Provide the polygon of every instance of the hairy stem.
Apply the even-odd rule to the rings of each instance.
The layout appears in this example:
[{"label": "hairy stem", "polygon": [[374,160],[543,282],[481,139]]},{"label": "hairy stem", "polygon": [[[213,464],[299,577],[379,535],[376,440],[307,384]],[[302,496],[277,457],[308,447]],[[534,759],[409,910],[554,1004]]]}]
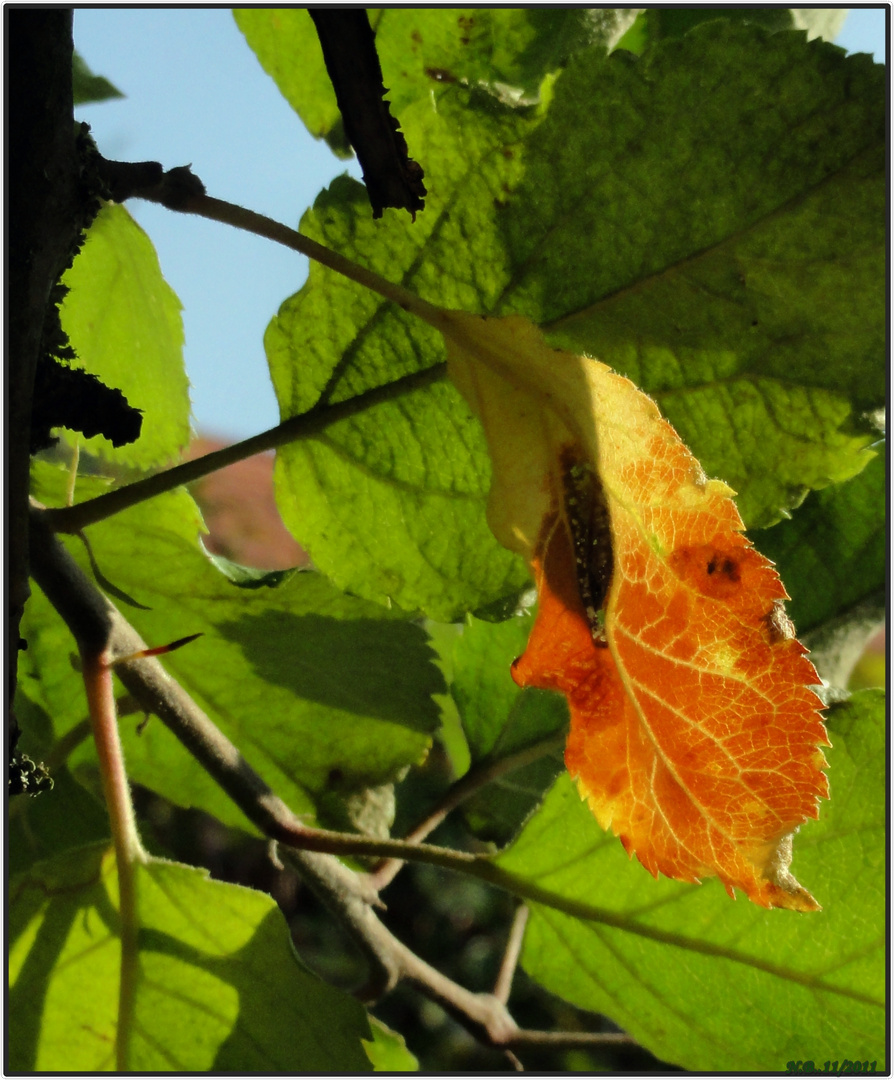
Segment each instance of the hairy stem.
[{"label": "hairy stem", "polygon": [[121,946],[118,1014],[115,1039],[116,1068],[120,1071],[128,1071],[128,1046],[133,1024],[138,966],[138,950],[137,867],[148,860],[137,830],[119,735],[112,677],[107,654],[82,643],[81,654],[83,675],[93,733],[115,850],[118,885]]}]

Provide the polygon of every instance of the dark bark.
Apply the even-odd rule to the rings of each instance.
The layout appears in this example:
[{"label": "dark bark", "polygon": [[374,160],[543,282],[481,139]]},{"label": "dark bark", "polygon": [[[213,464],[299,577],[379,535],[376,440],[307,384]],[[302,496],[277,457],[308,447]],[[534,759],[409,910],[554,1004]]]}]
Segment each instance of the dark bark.
[{"label": "dark bark", "polygon": [[7,308],[6,429],[7,615],[6,655],[8,701],[14,695],[20,621],[28,594],[28,507],[30,430],[35,373],[42,350],[45,321],[57,280],[70,260],[77,245],[83,200],[79,181],[72,112],[72,10],[43,8],[6,9],[6,36],[8,201],[7,206]]},{"label": "dark bark", "polygon": [[413,216],[424,207],[423,169],[408,154],[407,144],[384,96],[388,92],[384,85],[373,32],[365,9],[318,9],[310,10],[319,37],[327,69],[334,88],[346,135],[359,160],[375,218],[380,218],[385,207],[406,208]]}]

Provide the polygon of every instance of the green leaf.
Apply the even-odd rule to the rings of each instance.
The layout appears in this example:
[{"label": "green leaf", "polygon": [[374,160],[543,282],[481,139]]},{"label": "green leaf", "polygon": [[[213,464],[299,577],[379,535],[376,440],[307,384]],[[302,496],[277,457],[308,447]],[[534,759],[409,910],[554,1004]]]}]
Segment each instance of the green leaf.
[{"label": "green leaf", "polygon": [[214,552],[208,552],[208,557],[215,567],[228,578],[230,582],[240,588],[249,589],[277,588],[291,577],[294,573],[298,572],[296,568],[281,570],[263,570],[242,565]]},{"label": "green leaf", "polygon": [[[431,694],[445,690],[424,631],[396,610],[390,612],[341,593],[317,572],[298,572],[275,589],[239,589],[214,567],[199,544],[200,520],[193,500],[182,490],[153,500],[87,529],[96,560],[104,575],[150,610],[127,610],[127,616],[149,644],[158,645],[198,631],[205,636],[163,659],[166,669],[239,747],[247,760],[297,813],[313,813],[314,802],[334,790],[340,796],[393,781],[405,767],[425,755],[439,716]],[[243,828],[246,820],[161,723],[153,718],[140,736],[133,721],[121,725],[130,776],[180,804],[193,804]],[[85,714],[83,687],[70,665],[71,638],[38,590],[28,604],[23,632],[30,644],[25,659],[30,698],[36,689],[60,736]],[[48,503],[65,473],[42,471],[37,496]],[[71,553],[87,569],[83,545],[72,538]],[[402,676],[396,684],[392,674],[398,664]]]},{"label": "green leaf", "polygon": [[[818,41],[806,46],[800,34],[767,35],[756,28],[714,23],[651,50],[637,63],[618,57],[588,68],[576,60],[557,83],[549,116],[530,140],[525,180],[507,208],[505,228],[514,240],[515,262],[536,266],[536,273],[511,283],[503,303],[540,321],[555,344],[597,356],[651,393],[710,475],[719,475],[739,492],[739,508],[750,527],[770,523],[811,489],[855,475],[870,460],[862,448],[871,440],[859,415],[883,402],[881,221],[882,217],[881,68]],[[604,123],[593,120],[593,102],[615,102]]]},{"label": "green leaf", "polygon": [[794,844],[794,870],[823,904],[823,912],[808,915],[764,910],[742,899],[731,901],[716,880],[697,887],[651,877],[627,857],[619,841],[601,831],[567,778],[560,781],[512,848],[497,860],[505,869],[546,892],[533,910],[521,959],[526,971],[546,988],[581,1007],[605,1013],[660,1058],[690,1070],[779,1072],[790,1059],[876,1059],[883,1070],[887,1027],[885,1009],[885,771],[884,694],[866,690],[829,711],[831,802],[822,806],[819,821],[804,825]]},{"label": "green leaf", "polygon": [[473,767],[489,767],[517,757],[521,752],[543,749],[542,755],[497,777],[462,805],[468,824],[479,837],[504,845],[510,841],[538,804],[563,767],[562,748],[555,739],[567,728],[568,712],[564,697],[535,689],[519,690],[509,674],[512,661],[524,651],[533,620],[530,615],[497,623],[483,622],[470,617],[453,649],[453,679],[450,686],[469,745]]},{"label": "green leaf", "polygon": [[314,25],[308,11],[300,8],[278,9],[253,8],[233,10],[233,15],[237,25],[264,69],[273,79],[285,98],[299,114],[312,135],[317,138],[326,137],[340,117],[334,91],[330,83]]},{"label": "green leaf", "polygon": [[[528,576],[520,561],[498,545],[489,532],[483,512],[490,481],[490,466],[482,433],[452,386],[440,384],[388,400],[352,419],[330,426],[322,437],[289,445],[277,453],[277,499],[283,519],[311,552],[316,565],[343,588],[381,602],[392,600],[408,610],[423,607],[432,618],[447,621],[520,588]],[[303,412],[321,398],[335,403],[429,366],[444,356],[439,336],[417,320],[318,266],[310,267],[314,285],[285,302],[266,332],[265,345],[283,418]],[[367,214],[368,199],[362,186],[344,178],[320,196],[301,224],[304,231],[392,276],[418,255],[434,228],[456,240],[457,261],[473,254],[449,221],[438,221],[438,208],[445,209],[445,197],[461,187],[479,192],[488,204],[516,168],[510,144],[531,121],[476,94],[481,123],[463,131],[465,92],[458,89],[442,98],[436,112],[427,105],[413,109],[430,131],[430,149],[445,195],[429,203],[436,216],[421,215],[413,231],[388,228],[389,241]],[[475,291],[429,265],[426,290],[452,306],[476,304]],[[479,253],[482,266],[491,266],[491,245]],[[462,222],[459,229],[467,233],[473,222]]]},{"label": "green leaf", "polygon": [[833,42],[841,32],[845,24],[849,9],[833,8],[799,8],[791,10],[794,28],[806,30],[809,39],[820,37]]},{"label": "green leaf", "polygon": [[811,648],[811,658],[824,678],[834,686],[846,687],[850,671],[869,637],[884,621],[886,606],[886,558],[888,550],[885,510],[887,483],[885,458],[881,452],[857,478],[810,495],[791,519],[753,537],[760,550],[775,562],[792,600],[786,605],[800,635]]},{"label": "green leaf", "polygon": [[72,58],[73,96],[74,105],[78,105],[125,97],[106,77],[95,75],[81,56],[75,51]]},{"label": "green leaf", "polygon": [[[369,1036],[364,1010],[354,999],[320,981],[290,956],[288,931],[273,901],[263,893],[210,880],[205,871],[154,860],[136,870],[140,936],[127,1069],[144,1072],[354,1072],[369,1068],[361,1040]],[[119,1015],[119,974],[121,946],[118,928],[118,900],[114,856],[103,846],[94,846],[39,864],[11,883],[9,914],[10,1028],[9,1061],[15,1071],[81,1071],[92,1073],[116,1069],[114,1046]]]},{"label": "green leaf", "polygon": [[146,469],[173,461],[188,441],[190,409],[187,380],[182,357],[183,336],[180,301],[162,277],[153,244],[123,206],[106,204],[89,229],[85,243],[62,281],[70,289],[61,306],[61,322],[78,356],[78,365],[99,377],[107,385],[121,390],[131,405],[143,411],[142,433],[136,442],[116,449],[101,435],[80,443],[88,451],[116,463]]},{"label": "green leaf", "polygon": [[[866,414],[885,400],[885,69],[795,32],[769,35],[756,27],[714,22],[652,48],[642,59],[590,50],[573,58],[540,110],[502,110],[491,100],[452,86],[431,103],[409,106],[402,117],[407,137],[439,181],[417,223],[369,220],[362,188],[345,179],[320,197],[303,230],[441,306],[476,312],[526,315],[544,327],[551,343],[604,360],[652,394],[708,472],[732,484],[749,527],[770,524],[812,490],[854,477],[871,459]],[[397,397],[280,454],[277,492],[283,517],[322,568],[344,588],[446,618],[504,596],[522,574],[483,540],[483,493],[490,481],[479,429],[448,387],[436,386]],[[442,360],[443,345],[425,326],[326,271],[313,268],[307,286],[283,305],[267,332],[266,347],[283,417],[362,393]]]},{"label": "green leaf", "polygon": [[364,1042],[366,1052],[376,1072],[414,1072],[419,1070],[418,1060],[407,1048],[403,1036],[389,1028],[371,1014],[369,1018],[373,1037],[373,1042]]},{"label": "green leaf", "polygon": [[781,7],[759,7],[734,9],[730,8],[701,6],[697,8],[665,9],[651,9],[643,13],[649,26],[649,37],[651,41],[682,36],[704,22],[720,19],[727,19],[758,24],[769,30],[778,31],[793,28],[792,9]]},{"label": "green leaf", "polygon": [[[597,41],[611,46],[632,22],[635,13],[622,9],[539,8],[402,8],[368,9],[392,112],[403,125],[403,112],[411,103],[439,95],[446,85],[486,86],[507,104],[536,97],[545,76],[563,67],[571,55]],[[315,137],[330,138],[340,130],[341,119],[313,23],[306,9],[249,9],[234,10],[235,21],[266,71]],[[432,172],[428,159],[422,163],[430,176]],[[419,157],[414,143],[410,152]]]},{"label": "green leaf", "polygon": [[720,19],[753,23],[773,32],[792,29],[807,30],[808,38],[823,37],[830,41],[835,39],[843,27],[848,9],[789,9],[781,7],[718,7],[700,6],[653,8],[642,11],[634,24],[619,41],[617,46],[640,55],[645,49],[647,44],[664,38],[679,37],[705,22]]},{"label": "green leaf", "polygon": [[792,598],[786,606],[800,633],[809,633],[884,589],[887,545],[885,521],[886,465],[883,450],[859,476],[847,482],[810,495],[792,517],[771,529],[754,534],[753,538],[760,550],[775,562]]}]

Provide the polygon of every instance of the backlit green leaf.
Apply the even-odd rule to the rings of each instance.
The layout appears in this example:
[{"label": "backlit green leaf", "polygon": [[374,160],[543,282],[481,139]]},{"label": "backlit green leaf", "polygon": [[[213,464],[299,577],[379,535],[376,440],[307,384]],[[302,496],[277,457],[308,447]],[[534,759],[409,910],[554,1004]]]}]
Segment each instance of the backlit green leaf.
[{"label": "backlit green leaf", "polygon": [[[601,358],[651,394],[710,474],[731,483],[748,526],[768,525],[801,501],[808,490],[847,480],[867,465],[872,434],[863,414],[884,403],[885,124],[883,68],[793,31],[770,35],[756,27],[714,22],[654,47],[639,59],[591,50],[573,57],[540,110],[509,110],[452,85],[431,103],[410,105],[402,118],[408,138],[439,180],[419,221],[369,220],[362,188],[344,180],[322,195],[303,230],[440,305],[478,312],[525,314],[543,327],[552,344]],[[320,566],[345,588],[444,618],[503,597],[522,576],[483,540],[483,495],[490,479],[478,428],[449,389],[438,386],[402,395],[279,455],[278,496],[283,517]],[[266,345],[283,417],[361,393],[442,360],[442,345],[427,328],[360,289],[313,267],[307,287],[285,303],[267,332]]]},{"label": "backlit green leaf", "polygon": [[[287,928],[273,901],[263,893],[211,880],[203,870],[155,860],[136,870],[140,935],[132,1021],[128,1026],[127,1070],[150,1073],[223,1072],[249,1073],[352,1072],[369,1068],[361,1041],[369,1036],[364,1010],[353,998],[321,982],[291,956]],[[9,914],[10,966],[10,1027],[9,1062],[15,1072],[116,1071],[115,1043],[119,1017],[120,938],[118,928],[118,893],[113,854],[100,845],[41,863],[11,883]]]},{"label": "backlit green leaf", "polygon": [[[106,577],[149,609],[127,609],[127,617],[152,646],[202,631],[201,639],[164,658],[164,665],[241,750],[246,759],[296,812],[311,813],[316,799],[333,790],[340,795],[389,782],[425,753],[439,716],[431,695],[445,688],[423,630],[401,614],[342,594],[317,572],[299,572],[275,589],[240,589],[215,568],[198,543],[201,525],[195,505],[184,491],[157,498],[87,530],[98,565]],[[131,776],[178,803],[199,806],[234,824],[246,825],[243,816],[156,718],[138,735],[138,719],[122,720],[122,735]],[[52,715],[57,737],[85,716],[83,688],[68,659],[74,643],[38,590],[26,612],[28,695]],[[38,492],[47,503],[65,473],[48,467],[39,474],[45,486]],[[89,571],[81,541],[71,538],[71,552]]]},{"label": "backlit green leaf", "polygon": [[526,751],[543,753],[524,765],[500,775],[463,804],[463,813],[475,834],[502,845],[508,842],[539,802],[563,767],[563,735],[568,723],[567,704],[562,696],[532,689],[520,690],[510,677],[511,662],[524,651],[533,619],[528,615],[493,624],[469,618],[453,649],[453,678],[450,689],[458,709],[471,753],[473,767],[497,765]]},{"label": "backlit green leaf", "polygon": [[95,75],[84,60],[78,53],[74,52],[72,59],[73,93],[74,105],[98,102],[111,99],[125,97],[109,80],[102,76]]},{"label": "backlit green leaf", "polygon": [[[633,21],[635,13],[624,9],[590,9],[558,7],[523,8],[402,8],[368,9],[392,112],[403,124],[403,111],[411,104],[456,83],[486,87],[507,103],[535,97],[545,76],[561,68],[574,53],[596,42],[611,46]],[[306,10],[249,8],[234,11],[235,20],[261,63],[314,136],[331,138],[340,125],[340,115],[312,20]],[[422,163],[430,176],[431,167],[427,159]]]},{"label": "backlit green leaf", "polygon": [[369,1016],[370,1026],[374,1041],[365,1043],[366,1052],[376,1072],[414,1072],[419,1070],[418,1059],[408,1050],[403,1036],[389,1028],[373,1016]]},{"label": "backlit green leaf", "polygon": [[61,321],[78,356],[77,365],[98,376],[106,385],[122,390],[130,405],[143,411],[142,433],[136,442],[116,449],[102,436],[80,442],[84,448],[113,462],[144,469],[174,461],[188,441],[190,408],[187,379],[182,358],[183,334],[179,300],[162,277],[153,244],[123,206],[108,203],[97,216],[78,255],[62,281],[70,290],[61,306]]},{"label": "backlit green leaf", "polygon": [[[808,915],[761,909],[741,898],[733,903],[716,880],[696,887],[652,877],[626,855],[618,840],[600,830],[567,778],[560,781],[512,848],[498,859],[503,867],[554,895],[556,908],[545,901],[534,906],[521,961],[530,975],[549,989],[579,1006],[605,1013],[659,1057],[690,1070],[779,1072],[790,1059],[876,1059],[881,1070],[885,1052],[885,808],[884,695],[866,690],[829,712],[831,801],[823,805],[819,821],[806,824],[795,839],[793,870],[824,906],[821,912]],[[591,911],[590,919],[566,914],[557,907],[577,904]]]}]

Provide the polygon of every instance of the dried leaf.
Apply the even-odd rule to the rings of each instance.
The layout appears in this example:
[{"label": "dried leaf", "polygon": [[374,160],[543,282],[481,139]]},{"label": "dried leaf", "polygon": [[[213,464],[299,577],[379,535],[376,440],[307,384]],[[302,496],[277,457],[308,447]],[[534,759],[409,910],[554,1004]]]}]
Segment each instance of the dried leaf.
[{"label": "dried leaf", "polygon": [[733,897],[736,886],[762,906],[814,911],[819,905],[789,872],[793,835],[803,822],[818,815],[818,799],[829,796],[821,745],[829,745],[811,686],[820,681],[784,612],[785,591],[772,565],[747,541],[729,486],[708,478],[651,399],[600,362],[549,347],[535,326],[520,316],[492,319],[444,311],[440,328],[447,341],[450,375],[484,425],[495,471],[488,509],[490,526],[501,543],[529,558],[538,586],[540,610],[526,650],[512,670],[518,685],[558,689],[567,696],[572,716],[565,762],[602,827],[613,830],[649,871],[692,882],[717,874]]}]

